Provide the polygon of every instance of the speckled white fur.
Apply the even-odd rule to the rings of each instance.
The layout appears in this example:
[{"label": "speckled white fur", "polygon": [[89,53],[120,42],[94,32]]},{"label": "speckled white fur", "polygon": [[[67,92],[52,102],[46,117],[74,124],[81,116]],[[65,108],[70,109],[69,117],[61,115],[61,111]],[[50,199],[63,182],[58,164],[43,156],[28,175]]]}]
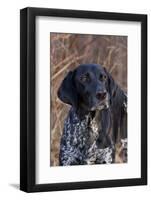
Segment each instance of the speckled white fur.
[{"label": "speckled white fur", "polygon": [[[90,164],[96,164],[108,163],[106,164],[112,163],[112,150],[111,148],[99,149],[97,145],[96,146],[96,141],[99,135],[98,130],[98,125],[94,117],[93,121],[90,116],[91,115],[86,115],[84,119],[82,120],[79,119],[73,109],[71,109],[67,118],[65,121],[63,134],[62,136],[60,150],[60,161],[61,165],[69,165]],[[90,122],[89,124],[87,123]]]}]

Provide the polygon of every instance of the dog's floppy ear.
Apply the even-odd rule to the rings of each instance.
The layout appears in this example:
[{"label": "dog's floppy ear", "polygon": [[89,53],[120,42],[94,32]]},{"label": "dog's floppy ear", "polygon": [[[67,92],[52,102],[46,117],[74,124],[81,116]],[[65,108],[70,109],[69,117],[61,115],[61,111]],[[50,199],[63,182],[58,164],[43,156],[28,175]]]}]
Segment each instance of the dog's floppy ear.
[{"label": "dog's floppy ear", "polygon": [[107,81],[108,87],[107,85],[109,92],[111,100],[116,94],[117,86],[117,85],[112,77],[108,71],[104,68],[105,72],[107,76]]},{"label": "dog's floppy ear", "polygon": [[76,108],[77,108],[78,101],[78,97],[74,81],[74,74],[75,72],[73,71],[72,71],[68,72],[68,73],[62,82],[60,87],[58,91],[58,96],[60,100],[67,104],[69,104]]}]

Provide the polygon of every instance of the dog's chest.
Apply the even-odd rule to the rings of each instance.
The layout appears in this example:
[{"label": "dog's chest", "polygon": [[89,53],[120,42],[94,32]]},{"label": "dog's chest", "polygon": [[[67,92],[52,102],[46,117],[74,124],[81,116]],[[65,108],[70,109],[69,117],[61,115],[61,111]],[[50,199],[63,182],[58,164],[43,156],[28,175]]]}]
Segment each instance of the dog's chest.
[{"label": "dog's chest", "polygon": [[75,117],[74,115],[74,122],[72,124],[71,133],[73,137],[73,145],[77,145],[78,146],[82,149],[83,148],[87,149],[91,147],[97,139],[99,135],[100,126],[99,125],[96,119],[97,118],[93,118],[89,115],[87,115],[83,120],[79,120],[76,115]]},{"label": "dog's chest", "polygon": [[92,118],[94,119],[90,118],[89,125],[91,131],[93,135],[97,136],[99,134],[100,126],[96,118]]},{"label": "dog's chest", "polygon": [[92,117],[91,115],[87,115],[83,120],[80,120],[74,112],[71,112],[65,121],[64,132],[62,139],[61,147],[62,157],[62,163],[66,162],[64,163],[67,165],[70,163],[78,164],[76,163],[84,164],[88,164],[103,163],[104,161],[107,163],[111,163],[112,160],[110,148],[103,149],[99,149],[96,143],[97,139],[98,141],[99,134],[101,134],[101,123],[100,119],[101,119],[100,115],[96,115]]}]

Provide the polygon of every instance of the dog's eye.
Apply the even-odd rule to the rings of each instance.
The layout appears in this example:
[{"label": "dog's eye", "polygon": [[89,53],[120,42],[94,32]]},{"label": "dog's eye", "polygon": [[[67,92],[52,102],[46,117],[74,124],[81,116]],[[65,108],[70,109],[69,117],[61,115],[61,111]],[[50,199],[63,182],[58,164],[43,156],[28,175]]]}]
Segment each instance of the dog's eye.
[{"label": "dog's eye", "polygon": [[86,82],[90,82],[91,81],[89,73],[84,74],[82,77],[81,75],[80,81],[84,83]]},{"label": "dog's eye", "polygon": [[106,81],[107,77],[106,75],[101,74],[99,78],[101,82],[102,81]]}]

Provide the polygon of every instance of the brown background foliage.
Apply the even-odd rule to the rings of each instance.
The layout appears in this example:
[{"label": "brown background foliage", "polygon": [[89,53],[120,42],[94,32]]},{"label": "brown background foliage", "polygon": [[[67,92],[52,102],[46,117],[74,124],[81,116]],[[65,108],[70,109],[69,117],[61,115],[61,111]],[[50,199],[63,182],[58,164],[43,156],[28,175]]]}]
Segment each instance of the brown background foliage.
[{"label": "brown background foliage", "polygon": [[[110,72],[114,79],[122,88],[127,93],[127,36],[118,36],[96,35],[78,34],[56,33],[50,33],[50,60],[51,82],[51,118],[51,135],[50,140],[51,144],[50,165],[53,166],[58,166],[58,162],[60,141],[61,136],[63,128],[64,120],[67,115],[70,106],[63,103],[57,98],[57,90],[68,71],[75,69],[79,64],[88,63],[95,63],[103,65]],[[116,155],[116,162],[123,162],[119,155],[120,153],[120,148],[118,148]]]}]

